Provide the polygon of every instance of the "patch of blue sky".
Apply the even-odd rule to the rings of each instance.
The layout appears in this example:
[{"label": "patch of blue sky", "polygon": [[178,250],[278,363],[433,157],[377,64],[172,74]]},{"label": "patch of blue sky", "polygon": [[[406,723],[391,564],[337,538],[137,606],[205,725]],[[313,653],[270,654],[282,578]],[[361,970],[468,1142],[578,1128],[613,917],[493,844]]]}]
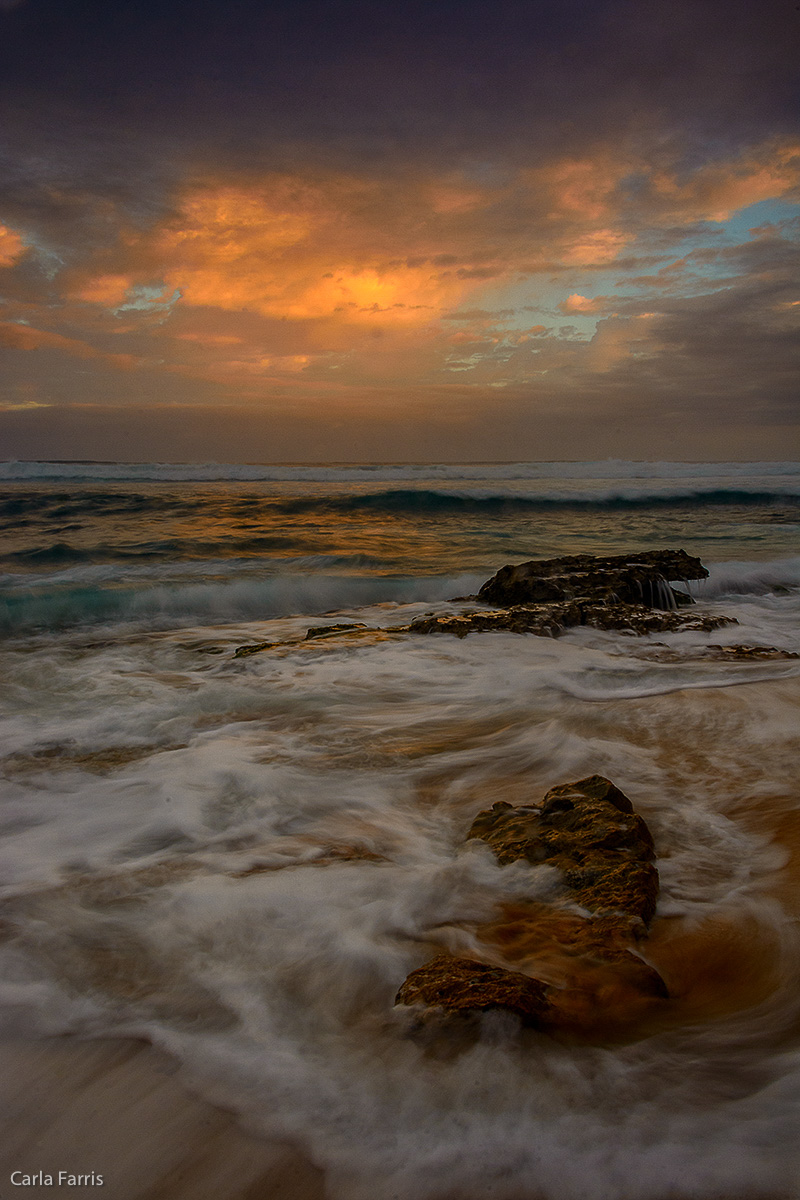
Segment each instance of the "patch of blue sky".
[{"label": "patch of blue sky", "polygon": [[169,296],[163,282],[152,284],[142,284],[136,285],[127,291],[125,302],[114,309],[115,314],[136,312],[157,313],[168,314],[180,298],[182,294],[180,289],[175,289]]},{"label": "patch of blue sky", "polygon": [[[721,287],[738,269],[725,255],[704,257],[691,253],[700,250],[721,250],[753,240],[752,230],[772,225],[779,228],[799,215],[800,205],[778,199],[768,199],[741,209],[724,222],[705,222],[685,232],[677,230],[673,245],[661,243],[658,255],[653,255],[649,232],[629,243],[617,260],[601,267],[574,268],[557,275],[520,275],[516,279],[489,286],[479,296],[470,296],[469,308],[481,308],[488,315],[481,324],[514,334],[540,324],[561,337],[564,314],[559,305],[576,293],[589,299],[611,295],[622,303],[656,296],[660,289],[670,294],[695,295]],[[588,340],[595,334],[598,319],[609,314],[607,310],[600,314],[569,312],[575,338]],[[661,284],[654,283],[658,273],[689,256],[686,264],[672,274],[666,273]],[[634,264],[631,260],[649,256],[660,260],[649,265]],[[644,277],[654,281],[648,284],[639,281]]]},{"label": "patch of blue sky", "polygon": [[35,234],[26,231],[22,235],[23,244],[32,249],[40,269],[48,280],[52,280],[64,266],[64,259],[51,248],[37,238]]},{"label": "patch of blue sky", "polygon": [[737,244],[750,240],[752,231],[771,225],[779,227],[800,216],[800,204],[780,199],[768,199],[748,206],[738,211],[727,221],[723,223],[725,243]]}]

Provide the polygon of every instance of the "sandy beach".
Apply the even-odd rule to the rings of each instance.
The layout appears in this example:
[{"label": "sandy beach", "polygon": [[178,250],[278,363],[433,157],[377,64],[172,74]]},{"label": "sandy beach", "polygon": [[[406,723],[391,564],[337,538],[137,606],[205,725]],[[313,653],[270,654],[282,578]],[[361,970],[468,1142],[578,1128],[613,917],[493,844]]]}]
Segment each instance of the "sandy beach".
[{"label": "sandy beach", "polygon": [[166,1055],[143,1042],[128,1039],[83,1041],[68,1037],[33,1041],[9,1041],[0,1045],[0,1197],[30,1194],[11,1184],[12,1173],[51,1175],[57,1187],[58,1171],[102,1177],[103,1185],[68,1187],[70,1197],[104,1196],[118,1200],[278,1200],[318,1200],[324,1195],[323,1174],[293,1147],[248,1136],[237,1127],[234,1117],[194,1097],[182,1083],[177,1067]]}]

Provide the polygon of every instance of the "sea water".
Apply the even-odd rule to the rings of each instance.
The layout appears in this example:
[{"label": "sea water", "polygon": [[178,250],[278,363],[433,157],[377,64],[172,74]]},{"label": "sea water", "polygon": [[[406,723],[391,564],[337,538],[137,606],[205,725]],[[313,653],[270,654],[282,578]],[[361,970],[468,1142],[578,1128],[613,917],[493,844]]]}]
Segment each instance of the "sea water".
[{"label": "sea water", "polygon": [[[651,464],[607,463],[303,466],[11,463],[3,465],[0,598],[2,725],[0,1019],[5,1033],[145,1037],[178,1057],[193,1088],[237,1112],[250,1131],[296,1140],[325,1171],[333,1200],[648,1200],[797,1196],[800,1116],[800,806],[797,783],[799,660],[715,655],[710,645],[800,650],[800,472],[796,464]],[[420,1039],[393,998],[406,975],[440,949],[481,954],[474,930],[507,898],[553,895],[552,867],[499,867],[487,848],[464,840],[474,815],[497,800],[535,803],[549,787],[597,772],[614,780],[649,823],[656,845],[662,892],[647,951],[672,993],[661,1021],[602,1045],[555,1041],[500,1013],[483,1017],[477,1036],[459,1045]],[[691,632],[635,637],[583,628],[554,639],[497,632],[458,638],[391,633],[427,611],[461,611],[481,583],[505,563],[577,553],[624,553],[676,547],[701,557],[711,576],[690,585],[700,610],[737,618],[711,635]],[[309,626],[359,621],[362,634],[304,641]],[[263,642],[274,647],[236,659],[236,647]]]}]

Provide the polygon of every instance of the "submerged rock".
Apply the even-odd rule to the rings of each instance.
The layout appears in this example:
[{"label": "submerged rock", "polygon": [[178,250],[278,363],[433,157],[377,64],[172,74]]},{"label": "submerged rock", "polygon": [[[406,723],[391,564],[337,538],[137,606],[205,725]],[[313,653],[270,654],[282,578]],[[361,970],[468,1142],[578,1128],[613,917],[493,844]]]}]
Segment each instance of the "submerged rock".
[{"label": "submerged rock", "polygon": [[486,842],[502,865],[525,860],[534,866],[544,863],[560,868],[563,889],[560,901],[548,905],[535,898],[500,905],[496,919],[474,930],[492,963],[441,954],[411,974],[396,995],[397,1004],[416,1005],[451,1016],[497,1008],[515,1012],[524,1022],[548,1032],[564,1032],[581,1037],[618,1036],[628,1022],[669,996],[665,983],[657,971],[635,952],[655,911],[658,883],[652,835],[625,795],[609,779],[596,775],[550,789],[540,805],[515,806],[500,801],[476,817],[466,837]]},{"label": "submerged rock", "polygon": [[318,638],[332,637],[357,632],[368,631],[368,626],[362,623],[357,623],[350,622],[346,623],[340,623],[322,626],[316,626],[308,628],[304,640],[310,640]]},{"label": "submerged rock", "polygon": [[788,660],[799,659],[800,653],[769,646],[731,645],[715,645],[670,647],[663,643],[657,642],[643,648],[638,648],[634,651],[635,657],[650,661],[671,663],[676,662],[751,662]]}]

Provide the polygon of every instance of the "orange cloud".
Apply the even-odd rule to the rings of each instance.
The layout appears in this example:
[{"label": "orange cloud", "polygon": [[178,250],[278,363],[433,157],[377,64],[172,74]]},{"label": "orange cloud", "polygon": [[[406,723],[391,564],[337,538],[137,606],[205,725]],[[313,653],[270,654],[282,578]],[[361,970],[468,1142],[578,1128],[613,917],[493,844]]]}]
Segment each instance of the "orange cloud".
[{"label": "orange cloud", "polygon": [[561,312],[567,315],[590,315],[603,310],[606,306],[608,297],[600,297],[590,298],[574,293],[557,305]]},{"label": "orange cloud", "polygon": [[23,256],[28,249],[18,232],[0,224],[0,267],[10,267]]},{"label": "orange cloud", "polygon": [[120,369],[129,370],[139,365],[139,361],[131,355],[107,353],[99,350],[82,341],[51,332],[16,323],[5,322],[0,324],[0,343],[14,349],[26,351],[32,351],[42,349],[59,351],[78,358],[100,360]]},{"label": "orange cloud", "polygon": [[135,279],[128,275],[116,274],[101,274],[89,280],[73,294],[76,298],[87,302],[100,304],[109,307],[114,307],[123,303],[130,288],[134,286]]},{"label": "orange cloud", "polygon": [[[437,379],[459,346],[468,370],[477,370],[468,342],[484,343],[487,372],[535,332],[520,331],[516,305],[532,303],[531,311],[550,311],[556,300],[551,290],[559,277],[566,280],[559,309],[567,315],[609,314],[615,298],[592,296],[598,270],[617,262],[641,229],[688,223],[785,191],[799,175],[793,147],[755,149],[747,158],[713,164],[684,174],[607,145],[590,155],[566,157],[477,185],[466,173],[429,171],[369,177],[325,171],[196,178],[173,197],[170,215],[148,229],[121,229],[117,242],[64,278],[80,308],[79,318],[99,333],[148,333],[163,369],[224,386],[233,394],[262,395],[272,382],[336,388],[402,380]],[[602,331],[589,359],[606,364],[643,334],[617,326]],[[99,357],[101,353],[82,342],[63,352]],[[533,370],[531,345],[519,359],[519,371]],[[446,323],[456,318],[470,322],[455,332]],[[662,271],[652,284],[676,286]],[[541,296],[535,293],[536,276],[544,281]]]},{"label": "orange cloud", "polygon": [[[458,302],[476,284],[454,272],[439,269],[427,252],[410,262],[405,228],[394,229],[386,208],[398,202],[385,184],[340,177],[312,184],[298,177],[268,176],[245,186],[209,182],[186,191],[170,221],[144,234],[128,233],[119,247],[118,258],[136,263],[139,272],[106,270],[75,281],[72,296],[109,307],[120,303],[133,286],[159,278],[167,292],[180,291],[183,305],[259,313],[264,316],[305,320],[336,317],[338,322],[356,323],[380,317],[382,324],[420,324],[430,319],[431,313]],[[450,211],[473,207],[476,198],[466,193],[457,197],[453,190],[438,198],[439,208]],[[440,250],[436,242],[423,250]]]},{"label": "orange cloud", "polygon": [[204,346],[212,347],[233,345],[242,343],[244,339],[236,335],[227,335],[192,332],[183,332],[175,335],[179,340],[192,342]]}]

